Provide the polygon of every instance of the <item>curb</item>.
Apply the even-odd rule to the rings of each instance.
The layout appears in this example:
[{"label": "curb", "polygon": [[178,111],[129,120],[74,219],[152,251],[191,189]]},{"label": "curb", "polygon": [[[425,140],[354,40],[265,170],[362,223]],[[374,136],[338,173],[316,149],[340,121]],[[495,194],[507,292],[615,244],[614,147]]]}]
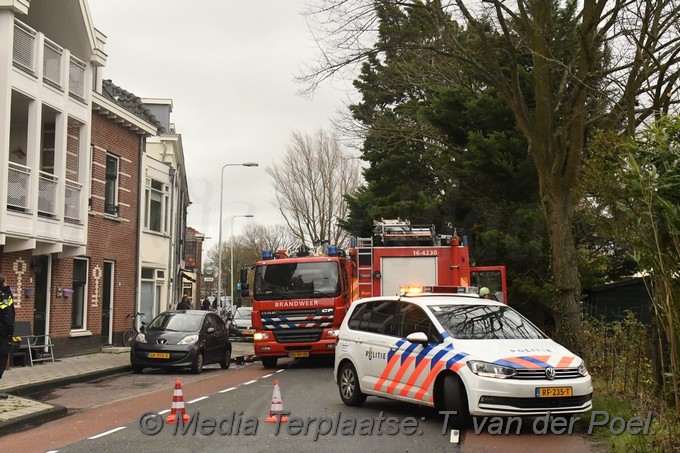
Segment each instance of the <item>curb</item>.
[{"label": "curb", "polygon": [[66,407],[58,405],[50,405],[53,406],[49,409],[17,417],[1,422],[0,423],[0,435],[6,434],[23,430],[29,425],[38,425],[64,417],[68,415],[68,411]]},{"label": "curb", "polygon": [[53,389],[56,386],[60,386],[89,381],[96,379],[130,371],[132,371],[131,364],[118,367],[111,368],[78,375],[58,378],[37,383],[27,384],[21,386],[5,389],[4,392],[23,397],[29,396],[33,394]]}]

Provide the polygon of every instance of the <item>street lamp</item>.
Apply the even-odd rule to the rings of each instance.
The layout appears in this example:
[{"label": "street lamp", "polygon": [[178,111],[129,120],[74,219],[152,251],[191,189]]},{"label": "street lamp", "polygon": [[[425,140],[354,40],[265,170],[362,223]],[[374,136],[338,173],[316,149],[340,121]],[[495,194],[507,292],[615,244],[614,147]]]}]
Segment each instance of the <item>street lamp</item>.
[{"label": "street lamp", "polygon": [[231,233],[230,242],[230,253],[231,257],[230,262],[230,273],[231,279],[230,283],[231,283],[230,289],[231,303],[233,307],[234,299],[233,293],[234,287],[234,255],[233,251],[234,245],[233,233],[234,227],[234,219],[239,217],[244,218],[251,218],[255,216],[249,214],[247,215],[235,215],[231,217],[231,224],[230,235]]},{"label": "street lamp", "polygon": [[223,201],[224,172],[224,168],[231,166],[256,167],[260,164],[253,162],[246,162],[244,163],[229,163],[222,166],[221,171],[220,199],[219,220],[219,233],[218,244],[219,248],[218,253],[218,294],[217,292],[218,302],[221,302],[222,284],[222,223]]}]

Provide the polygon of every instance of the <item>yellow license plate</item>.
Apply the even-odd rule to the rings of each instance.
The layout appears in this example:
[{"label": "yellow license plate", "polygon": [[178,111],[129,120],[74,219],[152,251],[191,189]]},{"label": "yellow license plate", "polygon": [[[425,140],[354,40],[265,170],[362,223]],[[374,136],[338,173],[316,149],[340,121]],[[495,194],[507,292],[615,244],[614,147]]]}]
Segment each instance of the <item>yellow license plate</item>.
[{"label": "yellow license plate", "polygon": [[295,358],[302,358],[309,357],[309,352],[307,351],[297,351],[295,352],[291,352],[289,355],[290,357]]},{"label": "yellow license plate", "polygon": [[150,358],[163,359],[168,359],[170,358],[170,354],[168,353],[157,353],[151,352],[153,353],[148,353],[148,357]]},{"label": "yellow license plate", "polygon": [[569,397],[573,396],[573,391],[572,387],[543,387],[541,388],[536,388],[536,397],[540,398],[561,397]]}]

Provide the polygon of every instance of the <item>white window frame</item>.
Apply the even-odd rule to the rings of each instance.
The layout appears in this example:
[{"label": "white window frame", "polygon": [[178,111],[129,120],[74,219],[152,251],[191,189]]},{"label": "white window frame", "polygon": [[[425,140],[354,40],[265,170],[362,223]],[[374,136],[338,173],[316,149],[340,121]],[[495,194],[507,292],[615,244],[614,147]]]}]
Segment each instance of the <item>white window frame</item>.
[{"label": "white window frame", "polygon": [[[73,258],[75,269],[75,262],[80,261],[84,262],[86,267],[85,272],[85,283],[83,287],[82,298],[82,326],[80,327],[73,327],[73,317],[71,317],[71,332],[82,332],[87,331],[87,326],[88,314],[87,310],[88,306],[89,278],[89,258]],[[74,304],[76,303],[76,293],[75,288],[72,288],[72,297],[71,310],[73,311]]]},{"label": "white window frame", "polygon": [[[145,190],[144,219],[144,229],[147,231],[164,234],[168,234],[169,228],[168,229],[169,216],[168,212],[169,206],[169,186],[161,181],[150,178],[146,178]],[[158,223],[159,227],[159,230],[151,229],[151,199],[152,195],[156,195],[160,197],[160,203],[161,203],[159,211],[160,218]],[[154,182],[161,185],[161,189],[155,188],[152,187]]]}]

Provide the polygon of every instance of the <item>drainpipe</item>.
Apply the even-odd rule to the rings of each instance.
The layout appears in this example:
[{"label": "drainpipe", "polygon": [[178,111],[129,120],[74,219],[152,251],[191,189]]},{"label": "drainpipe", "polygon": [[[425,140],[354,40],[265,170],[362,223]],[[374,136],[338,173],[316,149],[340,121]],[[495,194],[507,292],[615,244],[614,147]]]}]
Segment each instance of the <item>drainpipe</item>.
[{"label": "drainpipe", "polygon": [[180,280],[179,275],[176,257],[174,251],[174,241],[175,223],[174,219],[175,205],[175,191],[176,171],[172,166],[168,165],[170,170],[171,182],[170,205],[169,217],[166,221],[168,224],[170,229],[169,234],[169,256],[170,260],[168,272],[172,277],[172,284],[168,284],[168,308],[171,308],[174,298],[172,297],[178,294],[177,288],[177,280]]},{"label": "drainpipe", "polygon": [[[139,135],[138,166],[138,191],[137,214],[137,228],[136,249],[135,253],[136,257],[136,267],[134,287],[134,305],[133,309],[135,313],[140,311],[141,291],[141,270],[142,266],[141,255],[141,245],[143,230],[143,220],[145,185],[144,163],[145,149],[145,139],[143,134]],[[135,322],[142,322],[138,317]]]}]

